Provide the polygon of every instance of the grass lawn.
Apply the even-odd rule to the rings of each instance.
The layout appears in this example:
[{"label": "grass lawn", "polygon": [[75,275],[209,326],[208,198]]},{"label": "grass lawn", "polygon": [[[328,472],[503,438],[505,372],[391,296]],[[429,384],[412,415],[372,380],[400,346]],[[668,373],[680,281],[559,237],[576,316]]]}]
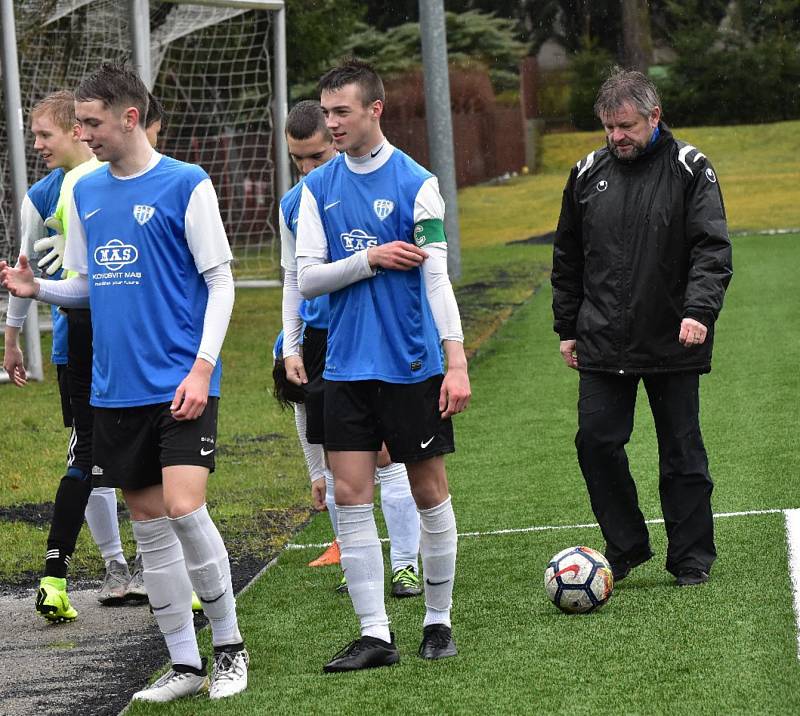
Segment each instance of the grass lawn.
[{"label": "grass lawn", "polygon": [[[786,713],[799,709],[797,643],[782,513],[720,518],[716,524],[719,556],[709,585],[678,590],[662,567],[666,549],[662,524],[650,528],[656,557],[619,584],[608,606],[594,615],[562,616],[546,599],[541,579],[548,557],[566,546],[583,543],[602,549],[600,530],[584,527],[461,538],[453,625],[461,653],[457,659],[430,664],[415,657],[423,611],[422,600],[390,601],[389,610],[402,654],[400,666],[365,673],[324,676],[320,666],[358,630],[349,600],[332,592],[339,575],[335,568],[311,570],[304,565],[317,549],[290,549],[240,600],[243,627],[253,658],[250,690],[241,697],[218,705],[199,698],[161,708],[135,705],[129,714],[280,713],[285,714],[370,712],[441,714],[573,713],[579,698],[582,713]],[[456,423],[458,451],[448,463],[460,533],[552,525],[565,527],[594,522],[573,450],[577,375],[562,366],[550,330],[549,292],[544,290],[525,303],[476,356],[472,365],[474,404]],[[718,327],[714,371],[702,380],[702,422],[716,486],[714,512],[798,507],[796,488],[800,459],[793,447],[798,423],[798,371],[786,369],[800,361],[800,337],[793,330],[782,336],[780,355],[774,349],[774,326],[799,325],[800,309],[790,293],[800,255],[800,235],[738,238],[735,242],[736,273]],[[629,454],[646,518],[659,518],[656,447],[652,421],[642,392]],[[299,545],[327,538],[327,516],[321,515],[295,539]]]}]

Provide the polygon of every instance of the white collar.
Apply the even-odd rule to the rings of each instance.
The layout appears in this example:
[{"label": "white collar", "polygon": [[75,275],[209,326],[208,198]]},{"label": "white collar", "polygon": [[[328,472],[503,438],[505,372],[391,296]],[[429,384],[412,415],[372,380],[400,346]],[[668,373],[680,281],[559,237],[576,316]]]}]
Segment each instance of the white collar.
[{"label": "white collar", "polygon": [[353,157],[345,152],[345,161],[348,168],[355,173],[362,174],[372,173],[384,165],[389,160],[394,150],[394,148],[385,137],[380,144],[379,144],[366,154],[360,157]]}]

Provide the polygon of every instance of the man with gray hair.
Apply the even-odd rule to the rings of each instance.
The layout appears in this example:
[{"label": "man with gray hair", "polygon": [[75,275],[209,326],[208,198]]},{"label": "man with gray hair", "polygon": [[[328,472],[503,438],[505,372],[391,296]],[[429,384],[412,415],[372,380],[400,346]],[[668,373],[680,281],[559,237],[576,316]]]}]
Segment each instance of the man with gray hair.
[{"label": "man with gray hair", "polygon": [[632,433],[638,382],[644,382],[656,428],[659,452],[659,489],[668,542],[666,568],[681,586],[705,583],[716,555],[711,505],[712,483],[699,423],[699,375],[710,371],[714,329],[732,273],[731,252],[722,197],[715,172],[702,151],[675,138],[663,121],[658,91],[642,73],[615,68],[598,93],[594,109],[606,132],[606,147],[590,153],[572,169],[563,196],[562,208],[555,239],[552,274],[554,325],[566,365],[579,371],[577,454],[593,508],[606,542],[605,552],[617,582],[653,556],[645,520],[639,508],[635,483],[630,472],[625,447]]}]

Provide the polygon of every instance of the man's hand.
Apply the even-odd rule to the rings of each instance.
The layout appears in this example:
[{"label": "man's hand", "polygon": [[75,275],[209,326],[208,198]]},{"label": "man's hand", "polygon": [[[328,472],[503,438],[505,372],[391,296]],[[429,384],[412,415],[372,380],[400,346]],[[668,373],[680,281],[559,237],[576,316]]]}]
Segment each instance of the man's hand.
[{"label": "man's hand", "polygon": [[208,401],[208,396],[210,381],[214,368],[211,364],[199,357],[195,362],[190,372],[178,387],[170,407],[172,417],[176,420],[194,420],[201,416]]},{"label": "man's hand", "polygon": [[419,266],[427,258],[428,254],[413,244],[399,240],[372,247],[367,249],[369,265],[373,268],[379,267],[383,268],[406,271]]},{"label": "man's hand", "polygon": [[326,484],[324,475],[312,481],[311,486],[311,491],[313,507],[318,511],[327,511],[326,500]]},{"label": "man's hand", "polygon": [[9,291],[12,295],[23,298],[35,298],[38,293],[38,286],[34,279],[34,275],[29,263],[28,258],[24,255],[20,255],[18,265],[12,268],[6,261],[0,261],[0,284]]},{"label": "man's hand", "polygon": [[5,349],[3,363],[3,368],[8,374],[15,385],[22,387],[28,382],[23,360],[23,354],[19,347],[17,337],[20,330],[12,327],[7,327],[5,334]]},{"label": "man's hand", "polygon": [[439,401],[439,407],[442,419],[446,419],[466,409],[471,397],[471,389],[466,364],[462,366],[449,367],[442,382]]},{"label": "man's hand", "polygon": [[567,366],[574,369],[578,369],[578,359],[576,349],[576,339],[561,340],[559,349],[562,357]]},{"label": "man's hand", "polygon": [[284,358],[284,367],[286,372],[287,380],[294,384],[299,386],[307,383],[308,381],[301,355],[292,355]]},{"label": "man's hand", "polygon": [[684,346],[689,347],[696,345],[702,345],[706,338],[708,331],[707,327],[701,323],[691,318],[684,318],[681,323],[678,341]]},{"label": "man's hand", "polygon": [[54,216],[50,216],[45,222],[45,226],[55,231],[55,234],[38,240],[34,243],[33,247],[35,252],[39,253],[50,250],[45,256],[38,260],[38,265],[40,269],[46,268],[46,272],[48,276],[52,276],[62,266],[65,249],[65,239],[63,229],[59,220]]}]

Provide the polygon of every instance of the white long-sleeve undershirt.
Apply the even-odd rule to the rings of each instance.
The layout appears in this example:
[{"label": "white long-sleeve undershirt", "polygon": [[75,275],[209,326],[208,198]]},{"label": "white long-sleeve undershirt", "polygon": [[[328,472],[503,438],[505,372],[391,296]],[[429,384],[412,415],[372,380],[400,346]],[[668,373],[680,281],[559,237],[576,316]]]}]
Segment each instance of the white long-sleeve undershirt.
[{"label": "white long-sleeve undershirt", "polygon": [[68,308],[89,308],[89,291],[87,275],[80,274],[75,277],[63,280],[52,280],[34,279],[40,288],[36,297],[39,301]]},{"label": "white long-sleeve undershirt", "polygon": [[303,322],[299,312],[303,297],[298,288],[297,269],[286,269],[284,275],[282,309],[283,343],[282,354],[284,358],[300,354],[300,341],[303,329]]},{"label": "white long-sleeve undershirt", "polygon": [[204,316],[203,331],[197,357],[205,360],[212,365],[216,365],[227,331],[232,313],[235,297],[234,282],[229,262],[226,262],[207,270],[202,273],[208,289],[208,300]]},{"label": "white long-sleeve undershirt", "polygon": [[311,298],[336,291],[358,281],[376,276],[376,270],[369,265],[367,250],[352,253],[348,258],[329,263],[324,259],[315,257],[297,256],[299,290],[303,297]]},{"label": "white long-sleeve undershirt", "polygon": [[[24,255],[30,259],[32,255],[34,241],[46,236],[47,232],[44,222],[45,218],[40,215],[38,210],[31,200],[27,192],[21,206],[21,229],[22,235],[21,240],[20,255]],[[22,328],[28,313],[32,299],[16,297],[10,295],[7,310],[6,325],[15,328]]]}]

